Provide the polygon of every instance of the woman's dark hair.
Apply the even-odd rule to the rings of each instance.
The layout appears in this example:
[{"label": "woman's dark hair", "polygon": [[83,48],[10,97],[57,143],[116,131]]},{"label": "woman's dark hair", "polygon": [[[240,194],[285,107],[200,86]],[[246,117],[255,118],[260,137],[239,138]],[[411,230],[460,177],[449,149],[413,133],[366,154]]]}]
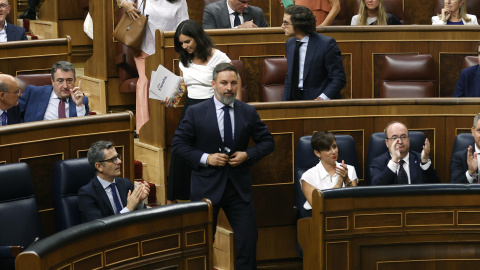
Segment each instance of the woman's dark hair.
[{"label": "woman's dark hair", "polygon": [[319,152],[324,151],[328,151],[331,147],[334,141],[336,141],[334,136],[331,132],[327,131],[318,131],[313,134],[311,141],[311,145],[313,149],[319,151]]},{"label": "woman's dark hair", "polygon": [[304,6],[298,5],[287,7],[284,12],[285,13],[291,16],[290,19],[293,27],[307,34],[313,34],[316,30],[316,18],[312,11],[308,8]]},{"label": "woman's dark hair", "polygon": [[[208,57],[211,55],[212,49],[214,46],[211,38],[207,35],[203,29],[199,24],[192,20],[185,20],[179,24],[176,30],[174,38],[174,42],[175,50],[179,55],[180,60],[185,67],[188,67],[193,60],[194,56],[195,56],[203,61],[207,61]],[[192,54],[188,54],[182,47],[182,45],[179,40],[179,36],[183,35],[193,38],[195,41],[197,46],[195,52]]]}]

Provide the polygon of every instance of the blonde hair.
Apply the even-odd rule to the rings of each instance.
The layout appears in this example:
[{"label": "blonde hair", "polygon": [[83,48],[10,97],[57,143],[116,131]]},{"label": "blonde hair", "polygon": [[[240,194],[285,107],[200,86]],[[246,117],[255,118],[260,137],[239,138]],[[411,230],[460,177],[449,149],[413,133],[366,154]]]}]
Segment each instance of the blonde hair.
[{"label": "blonde hair", "polygon": [[[463,0],[463,4],[459,7],[459,14],[462,19],[466,22],[470,22],[471,20],[471,19],[467,17],[467,13],[466,8],[467,10],[466,4],[466,0]],[[440,19],[442,15],[440,14],[437,15]]]},{"label": "blonde hair", "polygon": [[[377,8],[377,16],[376,25],[387,25],[387,22],[388,16],[383,5],[383,0],[379,0],[380,2]],[[359,24],[362,25],[367,25],[368,13],[368,8],[366,7],[365,0],[361,0],[361,4],[360,6],[358,16],[359,14]]]}]

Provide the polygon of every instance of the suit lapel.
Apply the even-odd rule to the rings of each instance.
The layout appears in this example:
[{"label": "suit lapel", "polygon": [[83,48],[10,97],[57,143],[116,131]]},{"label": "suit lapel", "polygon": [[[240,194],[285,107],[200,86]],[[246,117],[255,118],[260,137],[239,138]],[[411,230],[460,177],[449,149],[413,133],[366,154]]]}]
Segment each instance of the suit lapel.
[{"label": "suit lapel", "polygon": [[102,199],[99,201],[103,202],[103,204],[107,206],[113,216],[114,213],[113,208],[103,187],[100,183],[97,177],[95,176],[93,180],[95,191],[98,197]]},{"label": "suit lapel", "polygon": [[317,45],[318,39],[316,35],[316,33],[312,33],[309,38],[308,45],[306,53],[305,60],[303,76],[303,79],[304,81],[308,74],[318,46]]},{"label": "suit lapel", "polygon": [[116,184],[120,197],[122,204],[123,207],[125,207],[127,203],[127,197],[128,191],[126,186],[122,184],[124,183],[122,182],[117,179],[115,180]]},{"label": "suit lapel", "polygon": [[[220,10],[224,11],[223,10],[226,12],[220,12],[221,13],[220,17],[221,23],[222,25],[219,25],[219,28],[233,28],[231,27],[230,16],[226,1],[222,0],[219,1],[221,1],[222,9]],[[223,27],[221,26],[223,25]]]},{"label": "suit lapel", "polygon": [[70,97],[69,100],[69,117],[77,117],[76,106],[75,102],[74,102],[72,97]]},{"label": "suit lapel", "polygon": [[38,104],[39,108],[38,109],[38,114],[41,114],[39,118],[41,120],[43,120],[45,116],[46,110],[50,100],[50,96],[51,96],[53,90],[53,86],[47,86],[42,88],[42,94],[40,95],[40,99],[37,104]]},{"label": "suit lapel", "polygon": [[477,97],[480,97],[480,77],[479,79],[480,73],[480,67],[478,64],[475,70],[475,75],[473,81],[473,88],[475,89],[473,94]]},{"label": "suit lapel", "polygon": [[240,130],[242,129],[240,125],[245,122],[241,113],[241,109],[240,107],[241,105],[239,101],[237,100],[235,100],[234,105],[234,117],[235,121],[234,126],[234,137],[232,150],[236,149],[236,147],[238,143],[240,134]]},{"label": "suit lapel", "polygon": [[[216,134],[216,138],[211,138],[215,141],[219,141],[221,143],[218,145],[223,145],[223,141],[220,133],[217,116],[216,111],[215,103],[213,99],[216,97],[214,95],[209,101],[208,99],[208,104],[206,112],[206,116],[204,117],[204,121],[208,121],[207,126],[211,126],[213,123],[214,127],[211,127],[217,132],[213,132]],[[215,121],[210,122],[211,120],[209,119],[215,119]]]},{"label": "suit lapel", "polygon": [[411,151],[409,154],[409,164],[410,176],[411,184],[416,184],[417,182],[418,169],[419,167],[418,161],[415,156]]}]

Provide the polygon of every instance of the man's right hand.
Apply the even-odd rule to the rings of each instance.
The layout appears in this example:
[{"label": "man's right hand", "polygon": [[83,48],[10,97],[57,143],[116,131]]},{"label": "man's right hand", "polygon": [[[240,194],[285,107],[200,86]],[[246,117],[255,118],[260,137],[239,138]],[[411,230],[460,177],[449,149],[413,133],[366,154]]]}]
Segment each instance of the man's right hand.
[{"label": "man's right hand", "polygon": [[249,21],[248,21],[238,26],[238,28],[258,28],[258,27],[253,21],[253,20]]},{"label": "man's right hand", "polygon": [[207,164],[211,166],[221,167],[225,166],[229,159],[229,156],[225,154],[221,153],[213,153],[215,154],[210,154],[207,158]]},{"label": "man's right hand", "polygon": [[390,147],[389,151],[392,157],[392,161],[396,162],[397,164],[400,159],[401,159],[401,155],[400,151],[398,147],[398,144],[401,143],[401,139],[399,138],[398,137],[390,146]]},{"label": "man's right hand", "polygon": [[126,206],[129,210],[131,212],[135,210],[139,204],[143,201],[142,199],[143,189],[143,185],[137,185],[133,191],[133,193],[130,189],[127,196],[127,206]]},{"label": "man's right hand", "polygon": [[468,173],[471,175],[475,174],[477,172],[478,164],[477,157],[477,153],[474,152],[472,146],[469,146],[467,153],[467,159],[468,169]]}]

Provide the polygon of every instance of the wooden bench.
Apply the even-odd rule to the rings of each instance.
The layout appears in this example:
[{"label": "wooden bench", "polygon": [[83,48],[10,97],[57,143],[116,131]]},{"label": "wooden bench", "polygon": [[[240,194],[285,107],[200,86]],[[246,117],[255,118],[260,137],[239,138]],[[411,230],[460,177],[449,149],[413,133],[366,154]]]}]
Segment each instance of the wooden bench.
[{"label": "wooden bench", "polygon": [[304,269],[336,269],[340,270],[355,269],[394,269],[475,269],[479,267],[478,250],[480,246],[480,209],[478,205],[480,198],[480,189],[479,185],[459,184],[434,184],[432,185],[398,185],[336,189],[313,192],[312,217],[298,220],[298,237],[304,253],[303,263]]},{"label": "wooden bench", "polygon": [[208,270],[213,269],[212,234],[212,206],[209,200],[202,202],[186,203],[140,210],[125,214],[112,216],[81,224],[67,229],[36,242],[18,256],[16,260],[16,270],[67,269],[199,269]]}]

